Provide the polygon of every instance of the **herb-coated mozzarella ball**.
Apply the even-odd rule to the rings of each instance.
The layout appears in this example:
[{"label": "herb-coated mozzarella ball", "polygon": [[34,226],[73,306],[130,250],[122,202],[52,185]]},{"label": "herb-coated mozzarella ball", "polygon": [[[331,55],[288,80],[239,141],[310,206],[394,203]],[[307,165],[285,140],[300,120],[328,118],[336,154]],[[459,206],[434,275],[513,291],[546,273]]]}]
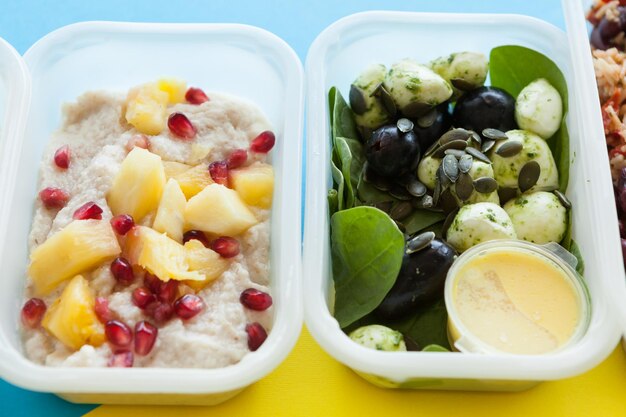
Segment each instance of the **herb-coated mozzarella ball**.
[{"label": "herb-coated mozzarella ball", "polygon": [[417,172],[418,178],[428,189],[433,190],[436,185],[436,174],[438,169],[441,164],[441,160],[434,158],[431,156],[427,156],[422,158],[418,166]]},{"label": "herb-coated mozzarella ball", "polygon": [[486,79],[488,71],[488,59],[484,54],[475,52],[460,52],[451,54],[447,57],[441,57],[431,62],[430,67],[437,73],[457,88],[464,91],[468,91],[474,89],[483,85]]},{"label": "herb-coated mozzarella ball", "polygon": [[463,206],[459,211],[452,222],[447,232],[447,242],[460,252],[464,251],[477,244],[488,241],[499,239],[516,239],[517,236],[511,220],[506,212],[497,204],[485,202]]},{"label": "herb-coated mozzarella ball", "polygon": [[363,346],[372,349],[386,351],[407,351],[402,333],[381,325],[369,325],[358,328],[349,334],[350,339]]},{"label": "herb-coated mozzarella ball", "polygon": [[545,139],[547,139],[554,135],[559,128],[563,117],[562,99],[557,90],[545,79],[537,79],[526,86],[519,94],[516,100],[515,116],[517,124],[520,128],[534,133]]},{"label": "herb-coated mozzarella ball", "polygon": [[[559,180],[558,171],[552,154],[545,140],[533,133],[522,130],[512,130],[505,133],[509,139],[500,141],[491,149],[490,158],[493,165],[494,177],[500,187],[513,188],[518,188],[520,174],[525,165],[531,161],[535,161],[538,165],[540,170],[538,178],[534,186],[526,191],[552,190],[558,188]],[[511,142],[517,142],[521,144],[519,152],[512,154],[514,149],[520,146]]]},{"label": "herb-coated mozzarella ball", "polygon": [[415,117],[429,109],[442,103],[452,96],[453,91],[449,83],[429,68],[414,61],[409,59],[405,59],[393,65],[390,69],[386,76],[384,84],[385,88],[390,94],[400,111],[409,117]]},{"label": "herb-coated mozzarella ball", "polygon": [[355,115],[355,120],[358,126],[373,130],[391,121],[390,116],[383,106],[379,98],[373,95],[375,89],[384,81],[387,71],[386,67],[381,64],[372,64],[365,69],[352,84],[349,97],[351,107]]},{"label": "herb-coated mozzarella ball", "polygon": [[543,244],[551,242],[560,242],[563,238],[567,228],[567,211],[555,194],[548,192],[535,192],[533,193],[525,193],[516,198],[511,200],[504,205],[504,209],[508,214],[512,222],[519,240],[520,239],[538,244]]},{"label": "herb-coated mozzarella ball", "polygon": [[[456,186],[460,186],[458,179],[457,182],[451,189],[453,195],[457,201],[457,205],[461,206],[483,202],[488,202],[498,204],[500,204],[497,188],[493,191],[489,193],[482,193],[474,189],[468,198],[464,200],[460,199],[456,191]],[[473,180],[476,180],[483,177],[494,178],[493,170],[491,165],[481,161],[474,159],[471,167],[468,173]]]}]

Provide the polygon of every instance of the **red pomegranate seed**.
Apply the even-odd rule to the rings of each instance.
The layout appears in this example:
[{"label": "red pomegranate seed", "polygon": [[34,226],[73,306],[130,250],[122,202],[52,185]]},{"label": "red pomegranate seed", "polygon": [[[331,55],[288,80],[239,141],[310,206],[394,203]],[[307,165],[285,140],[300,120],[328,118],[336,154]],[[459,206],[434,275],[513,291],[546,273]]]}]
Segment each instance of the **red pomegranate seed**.
[{"label": "red pomegranate seed", "polygon": [[134,220],[132,216],[125,214],[121,214],[123,215],[118,215],[113,217],[110,221],[111,225],[116,233],[123,236],[135,226]]},{"label": "red pomegranate seed", "polygon": [[25,327],[32,328],[38,327],[40,323],[46,310],[46,306],[44,301],[38,298],[30,298],[24,305],[21,311],[21,319],[22,323]]},{"label": "red pomegranate seed", "polygon": [[230,154],[227,160],[227,165],[229,169],[234,169],[239,167],[243,165],[247,160],[247,151],[244,149],[237,149]]},{"label": "red pomegranate seed", "polygon": [[208,169],[212,179],[216,183],[226,186],[228,186],[228,163],[224,161],[217,161],[210,164]]},{"label": "red pomegranate seed", "polygon": [[246,307],[252,310],[259,311],[263,311],[267,309],[271,306],[273,302],[272,298],[269,294],[259,290],[252,288],[248,288],[242,292],[240,298],[240,302]]},{"label": "red pomegranate seed", "polygon": [[156,295],[159,293],[161,286],[162,281],[155,275],[148,272],[147,271],[144,277],[144,284],[152,293]]},{"label": "red pomegranate seed", "polygon": [[59,188],[52,187],[48,187],[40,191],[39,196],[42,202],[47,209],[59,208],[63,208],[66,204],[69,199],[69,194],[63,190]]},{"label": "red pomegranate seed", "polygon": [[225,258],[230,258],[235,256],[240,253],[240,246],[238,241],[232,237],[222,236],[212,242],[212,243],[210,248]]},{"label": "red pomegranate seed", "polygon": [[110,268],[111,272],[115,278],[119,283],[124,285],[128,285],[132,283],[134,279],[134,274],[131,265],[128,260],[122,257],[117,257],[111,264]]},{"label": "red pomegranate seed", "polygon": [[122,352],[115,353],[111,356],[107,364],[108,367],[132,367],[134,360],[133,353],[129,351],[120,351]]},{"label": "red pomegranate seed", "polygon": [[257,322],[253,322],[255,323],[248,324],[245,329],[248,336],[248,346],[251,351],[255,351],[263,344],[267,337],[267,333],[263,326]]},{"label": "red pomegranate seed", "polygon": [[202,89],[198,88],[190,87],[187,91],[185,97],[186,101],[191,104],[195,104],[198,105],[203,103],[209,101],[209,99]]},{"label": "red pomegranate seed", "polygon": [[209,241],[203,231],[197,230],[191,230],[186,232],[185,232],[183,236],[183,244],[189,241],[194,239],[200,241],[205,247],[209,247],[210,245]]},{"label": "red pomegranate seed", "polygon": [[156,301],[156,296],[150,292],[147,288],[143,287],[137,287],[133,292],[131,297],[134,305],[141,309],[146,309],[148,306]]},{"label": "red pomegranate seed", "polygon": [[135,344],[134,342],[135,353],[139,355],[147,355],[152,349],[155,343],[158,334],[158,330],[155,326],[150,323],[146,321],[140,321],[135,326]]},{"label": "red pomegranate seed", "polygon": [[155,320],[156,324],[161,325],[165,323],[171,319],[174,314],[174,310],[172,305],[168,303],[164,303],[157,301],[148,305],[145,310],[147,314]]},{"label": "red pomegranate seed", "polygon": [[66,169],[69,167],[71,154],[70,149],[68,145],[64,145],[57,150],[54,155],[54,161],[57,166],[62,169]]},{"label": "red pomegranate seed", "polygon": [[178,286],[178,282],[174,280],[170,280],[166,282],[161,282],[160,288],[157,294],[156,294],[159,300],[164,303],[172,303],[175,299],[177,294]]},{"label": "red pomegranate seed", "polygon": [[183,139],[193,139],[197,133],[196,129],[188,118],[184,114],[180,113],[172,113],[168,119],[168,126],[170,130],[174,135],[179,137]]},{"label": "red pomegranate seed", "polygon": [[97,297],[95,300],[95,305],[94,309],[97,317],[100,322],[104,324],[109,321],[114,319],[114,315],[109,308],[109,303],[107,298],[101,297]]},{"label": "red pomegranate seed", "polygon": [[275,143],[275,136],[273,132],[269,131],[264,131],[257,136],[251,143],[250,148],[251,151],[259,153],[268,153],[273,147]]},{"label": "red pomegranate seed", "polygon": [[128,141],[125,147],[128,152],[132,151],[136,147],[146,149],[150,149],[150,140],[146,135],[142,134],[134,134]]},{"label": "red pomegranate seed", "polygon": [[109,342],[113,347],[117,349],[122,348],[128,348],[132,341],[132,331],[129,326],[122,322],[118,320],[111,320],[105,323],[105,334]]},{"label": "red pomegranate seed", "polygon": [[174,304],[174,309],[177,316],[184,320],[189,319],[195,316],[199,313],[204,309],[204,303],[201,297],[194,294],[186,294],[179,298]]},{"label": "red pomegranate seed", "polygon": [[103,211],[96,203],[92,202],[87,202],[76,210],[73,215],[73,219],[78,220],[85,220],[92,219],[101,220]]}]

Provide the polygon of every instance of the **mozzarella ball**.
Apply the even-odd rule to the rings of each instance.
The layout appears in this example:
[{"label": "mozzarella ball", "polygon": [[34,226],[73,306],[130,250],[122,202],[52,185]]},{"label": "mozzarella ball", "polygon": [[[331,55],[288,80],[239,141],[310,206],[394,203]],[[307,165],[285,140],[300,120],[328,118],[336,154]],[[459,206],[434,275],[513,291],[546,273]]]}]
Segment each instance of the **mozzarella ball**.
[{"label": "mozzarella ball", "polygon": [[547,139],[554,135],[559,128],[563,117],[563,111],[562,100],[557,90],[546,80],[542,78],[534,81],[527,85],[519,94],[516,100],[515,113],[515,118],[517,123],[520,128],[534,133],[545,139]]},{"label": "mozzarella ball", "polygon": [[447,232],[446,241],[460,252],[464,251],[477,244],[488,241],[500,239],[516,239],[517,236],[512,223],[507,213],[497,204],[486,202],[467,205],[459,210]]},{"label": "mozzarella ball", "polygon": [[451,84],[456,84],[456,87],[466,91],[477,88],[483,85],[486,79],[488,71],[488,59],[484,54],[473,52],[458,52],[445,57],[441,57],[431,62],[430,68],[449,82],[456,80]]},{"label": "mozzarella ball", "polygon": [[538,244],[543,244],[551,242],[561,242],[565,234],[567,227],[567,210],[561,203],[557,196],[549,192],[536,192],[532,193],[525,193],[518,197],[509,201],[504,205],[504,209],[508,214],[514,226],[518,238],[527,241]]},{"label": "mozzarella ball", "polygon": [[367,325],[359,328],[350,333],[349,337],[357,343],[367,348],[385,351],[407,351],[402,333],[381,325]]},{"label": "mozzarella ball", "polygon": [[381,64],[372,64],[367,67],[357,78],[353,83],[351,88],[359,91],[362,97],[364,112],[358,114],[359,106],[355,105],[352,89],[350,96],[351,106],[355,114],[355,120],[358,126],[374,130],[382,126],[390,121],[390,116],[384,108],[380,99],[372,95],[377,86],[384,82],[387,71],[385,66]]},{"label": "mozzarella ball", "polygon": [[[500,202],[497,190],[490,193],[481,193],[475,190],[472,193],[468,199],[464,201],[460,200],[457,196],[454,185],[451,189],[453,195],[457,201],[459,207],[469,204],[473,204],[481,202],[488,202],[500,205]],[[474,159],[472,166],[468,174],[475,180],[482,177],[487,177],[494,178],[493,170],[491,165],[481,161]]]},{"label": "mozzarella ball", "polygon": [[429,190],[434,190],[436,183],[436,174],[438,169],[441,164],[441,159],[436,159],[431,156],[423,157],[419,163],[417,171],[418,178]]}]

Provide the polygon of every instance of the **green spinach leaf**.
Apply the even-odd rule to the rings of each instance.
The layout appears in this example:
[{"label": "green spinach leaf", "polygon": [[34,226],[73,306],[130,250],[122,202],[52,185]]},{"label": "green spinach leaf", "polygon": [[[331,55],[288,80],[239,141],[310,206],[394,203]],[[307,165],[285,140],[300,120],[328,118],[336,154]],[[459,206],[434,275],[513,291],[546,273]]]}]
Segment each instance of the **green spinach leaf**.
[{"label": "green spinach leaf", "polygon": [[428,210],[422,209],[416,209],[411,215],[402,221],[405,227],[407,234],[412,235],[419,231],[429,227],[445,219],[445,214]]},{"label": "green spinach leaf", "polygon": [[334,103],[332,111],[333,116],[331,117],[332,127],[332,133],[333,139],[340,137],[348,138],[358,140],[359,136],[357,130],[353,112],[337,89],[333,87],[330,94],[334,95]]},{"label": "green spinach leaf", "polygon": [[335,150],[339,160],[340,164],[338,164],[341,168],[344,185],[344,190],[345,194],[344,197],[345,205],[344,203],[345,208],[351,208],[354,206],[355,198],[355,194],[351,179],[352,152],[344,137],[335,137]]},{"label": "green spinach leaf", "polygon": [[358,198],[362,201],[367,204],[375,204],[385,202],[394,202],[398,200],[388,194],[388,193],[381,191],[374,187],[370,184],[366,182],[363,178],[364,173],[362,171],[359,176],[357,188],[357,192]]},{"label": "green spinach leaf", "polygon": [[331,245],[333,274],[335,285],[335,317],[342,328],[347,326],[368,314],[376,308],[393,285],[400,270],[404,249],[404,236],[393,221],[383,212],[375,208],[362,206],[337,212],[331,218]]},{"label": "green spinach leaf", "polygon": [[582,276],[584,276],[585,266],[584,260],[582,256],[582,254],[578,245],[574,240],[571,240],[571,245],[569,250],[576,258],[578,262],[576,268],[577,273]]},{"label": "green spinach leaf", "polygon": [[449,350],[450,347],[447,335],[447,312],[443,298],[424,308],[419,310],[414,314],[401,321],[383,323],[389,327],[399,331],[408,336],[421,346],[438,345]]},{"label": "green spinach leaf", "polygon": [[344,209],[344,180],[342,172],[337,166],[334,161],[331,160],[331,171],[332,177],[336,185],[337,195],[337,210],[339,211]]},{"label": "green spinach leaf", "polygon": [[332,189],[328,191],[327,196],[329,207],[329,215],[331,216],[336,212],[338,211],[338,194],[337,190],[333,189]]}]

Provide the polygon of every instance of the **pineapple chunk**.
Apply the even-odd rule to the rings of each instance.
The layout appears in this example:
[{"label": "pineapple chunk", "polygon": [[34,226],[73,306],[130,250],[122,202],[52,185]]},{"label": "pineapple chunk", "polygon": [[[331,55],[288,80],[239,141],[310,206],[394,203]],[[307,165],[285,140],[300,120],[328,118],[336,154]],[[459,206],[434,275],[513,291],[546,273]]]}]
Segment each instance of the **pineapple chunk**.
[{"label": "pineapple chunk", "polygon": [[184,246],[189,266],[192,271],[196,271],[202,274],[206,278],[202,281],[185,281],[185,283],[196,291],[200,291],[210,283],[221,276],[230,266],[230,262],[212,250],[207,248],[199,241],[194,239],[186,242]]},{"label": "pineapple chunk", "polygon": [[142,133],[150,135],[156,135],[162,132],[165,127],[166,121],[166,109],[169,98],[169,94],[159,89],[156,84],[146,84],[129,91],[127,98],[125,115],[126,121]]},{"label": "pineapple chunk", "polygon": [[178,183],[175,179],[170,179],[166,185],[162,195],[153,225],[153,229],[161,233],[165,233],[170,237],[178,242],[182,242],[183,235],[184,215],[184,211],[186,203],[186,199]]},{"label": "pineapple chunk", "polygon": [[191,166],[186,164],[177,162],[169,161],[162,161],[166,178],[167,179],[174,178],[179,175],[192,168]]},{"label": "pineapple chunk", "polygon": [[207,186],[214,183],[208,170],[208,165],[200,164],[180,174],[175,177],[187,199],[191,198],[202,191]]},{"label": "pineapple chunk", "polygon": [[246,204],[266,209],[271,207],[274,181],[274,175],[272,165],[261,163],[257,163],[247,167],[233,170],[230,173],[231,186],[239,195]]},{"label": "pineapple chunk", "polygon": [[31,262],[28,268],[28,273],[32,280],[35,293],[39,296],[44,296],[50,293],[59,283],[73,277],[77,274],[95,268],[103,262],[116,256],[121,252],[116,236],[107,220],[75,220],[32,251],[30,258]]},{"label": "pineapple chunk", "polygon": [[127,259],[134,265],[138,265],[144,268],[156,276],[163,281],[167,282],[171,279],[176,280],[186,280],[201,281],[205,279],[205,276],[198,272],[189,270],[189,266],[187,262],[186,253],[183,245],[170,238],[166,235],[144,226],[137,226],[128,233],[126,250]]},{"label": "pineapple chunk", "polygon": [[68,284],[60,297],[48,309],[42,321],[42,326],[51,334],[71,349],[78,350],[86,343],[97,347],[104,343],[105,337],[103,325],[98,320],[94,310],[95,302],[94,294],[87,281],[80,275],[76,275]]},{"label": "pineapple chunk", "polygon": [[223,186],[219,184],[211,184],[198,194],[188,201],[185,210],[185,219],[188,229],[196,229],[215,234],[232,236],[237,235],[245,231],[250,227],[258,222],[254,215],[248,208],[235,191]]},{"label": "pineapple chunk", "polygon": [[157,87],[162,91],[168,94],[168,104],[175,104],[185,102],[185,95],[187,90],[186,81],[175,78],[164,78],[157,81]]},{"label": "pineapple chunk", "polygon": [[114,215],[127,214],[133,216],[135,222],[139,222],[149,213],[157,208],[165,185],[165,175],[163,165],[159,156],[141,148],[135,147],[127,156],[122,163],[119,171],[108,194],[107,201]]}]

